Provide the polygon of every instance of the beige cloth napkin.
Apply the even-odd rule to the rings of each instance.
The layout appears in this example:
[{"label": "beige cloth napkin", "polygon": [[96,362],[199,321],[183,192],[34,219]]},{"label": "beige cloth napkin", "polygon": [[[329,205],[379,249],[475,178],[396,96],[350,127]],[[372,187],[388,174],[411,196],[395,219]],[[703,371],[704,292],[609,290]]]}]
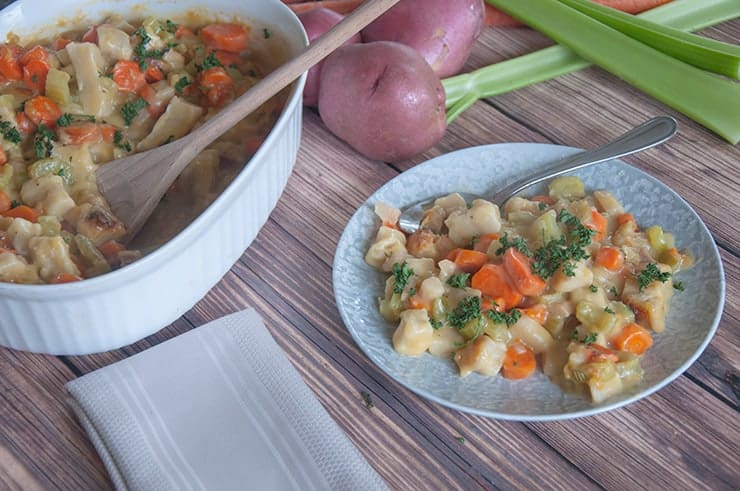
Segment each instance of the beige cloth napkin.
[{"label": "beige cloth napkin", "polygon": [[118,490],[258,490],[323,489],[352,490],[386,489],[385,484],[329,416],[275,342],[254,310],[246,310],[217,320],[131,357],[67,383],[70,403],[100,455]]}]

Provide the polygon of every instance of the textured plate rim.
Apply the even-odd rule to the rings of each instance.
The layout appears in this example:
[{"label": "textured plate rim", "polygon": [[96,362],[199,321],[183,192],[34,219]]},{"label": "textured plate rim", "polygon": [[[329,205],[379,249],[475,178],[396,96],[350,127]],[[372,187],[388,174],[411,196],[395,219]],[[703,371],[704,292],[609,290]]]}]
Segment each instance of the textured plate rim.
[{"label": "textured plate rim", "polygon": [[528,147],[532,146],[551,147],[553,151],[560,150],[578,151],[580,148],[552,144],[531,142],[511,142],[469,147],[443,154],[425,161],[397,175],[377,189],[361,203],[346,223],[338,241],[332,266],[332,280],[335,303],[344,324],[355,343],[369,360],[378,368],[395,381],[417,395],[446,407],[467,413],[502,420],[528,422],[539,422],[556,421],[579,418],[594,415],[629,405],[656,392],[672,382],[687,370],[702,354],[716,333],[723,313],[726,294],[726,283],[724,269],[714,238],[705,223],[691,205],[666,184],[642,170],[617,159],[608,162],[626,167],[640,176],[657,184],[683,204],[697,223],[702,233],[709,238],[712,245],[710,254],[716,262],[719,274],[718,283],[719,289],[715,313],[711,325],[704,338],[690,357],[682,364],[658,382],[631,396],[608,404],[598,405],[583,410],[559,413],[525,414],[492,411],[455,403],[405,381],[384,365],[375,359],[355,329],[351,328],[352,323],[347,311],[341,307],[340,296],[336,286],[340,268],[336,267],[340,251],[347,246],[349,227],[362,213],[363,208],[372,206],[377,197],[399,180],[422,173],[427,167],[439,165],[453,156],[468,152],[494,151],[498,148],[517,146]]}]

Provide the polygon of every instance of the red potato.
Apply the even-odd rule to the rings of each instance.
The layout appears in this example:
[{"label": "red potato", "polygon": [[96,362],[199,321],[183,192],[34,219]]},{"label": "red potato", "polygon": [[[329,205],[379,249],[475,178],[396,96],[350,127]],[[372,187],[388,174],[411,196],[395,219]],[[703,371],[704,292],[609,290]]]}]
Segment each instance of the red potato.
[{"label": "red potato", "polygon": [[350,45],[339,48],[326,59],[322,72],[319,96],[319,111],[322,119],[330,131],[364,155],[372,159],[388,161],[399,161],[413,156],[433,146],[441,139],[446,127],[444,90],[438,77],[417,51],[400,43],[382,41],[370,43]]},{"label": "red potato", "polygon": [[363,41],[368,42],[385,40],[398,42],[408,45],[420,52],[441,79],[458,73],[466,62],[473,43],[480,33],[483,23],[485,10],[483,0],[402,0],[365,28],[362,32]]},{"label": "red potato", "polygon": [[[305,29],[310,43],[330,29],[345,17],[341,14],[325,8],[318,8],[297,15]],[[318,104],[318,98],[321,69],[323,65],[323,61],[317,64],[309,70],[303,94],[303,104],[306,106],[316,107]],[[359,32],[343,44],[353,44],[362,42]]]}]

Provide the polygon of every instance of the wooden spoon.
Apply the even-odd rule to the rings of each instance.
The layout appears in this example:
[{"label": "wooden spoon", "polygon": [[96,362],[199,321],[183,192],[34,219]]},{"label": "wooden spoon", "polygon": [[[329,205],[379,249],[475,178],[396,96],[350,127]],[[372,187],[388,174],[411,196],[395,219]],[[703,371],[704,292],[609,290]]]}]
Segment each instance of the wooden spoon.
[{"label": "wooden spoon", "polygon": [[147,151],[109,162],[99,167],[96,173],[99,190],[109,203],[114,214],[123,222],[127,229],[126,243],[133,238],[149,217],[167,190],[182,171],[204,148],[280,91],[400,0],[367,0],[333,28],[313,42],[297,56],[272,72],[215,116],[189,134],[173,142]]}]

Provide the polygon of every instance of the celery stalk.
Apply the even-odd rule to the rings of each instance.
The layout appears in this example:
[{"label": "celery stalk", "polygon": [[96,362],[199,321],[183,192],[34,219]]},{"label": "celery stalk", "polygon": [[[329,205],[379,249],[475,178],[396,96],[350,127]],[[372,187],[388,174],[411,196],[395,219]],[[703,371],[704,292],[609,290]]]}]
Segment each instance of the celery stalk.
[{"label": "celery stalk", "polygon": [[667,55],[627,36],[556,0],[531,0],[523,3],[518,0],[486,0],[491,4],[547,35],[559,43],[567,45],[580,56],[589,60],[664,103],[675,108],[734,144],[740,140],[740,84],[715,76]]},{"label": "celery stalk", "polygon": [[[481,68],[472,72],[451,77],[442,81],[446,93],[447,123],[451,123],[457,116],[479,99],[491,97],[588,67],[590,63],[580,57],[567,47],[556,45],[525,55]],[[684,31],[697,30],[740,16],[740,3],[735,0],[674,0],[669,3],[642,13],[638,17],[667,25]]]},{"label": "celery stalk", "polygon": [[673,57],[697,67],[736,79],[740,78],[740,46],[730,44],[689,33],[630,15],[619,11],[590,1],[580,0],[561,0],[559,1],[629,36]]}]

